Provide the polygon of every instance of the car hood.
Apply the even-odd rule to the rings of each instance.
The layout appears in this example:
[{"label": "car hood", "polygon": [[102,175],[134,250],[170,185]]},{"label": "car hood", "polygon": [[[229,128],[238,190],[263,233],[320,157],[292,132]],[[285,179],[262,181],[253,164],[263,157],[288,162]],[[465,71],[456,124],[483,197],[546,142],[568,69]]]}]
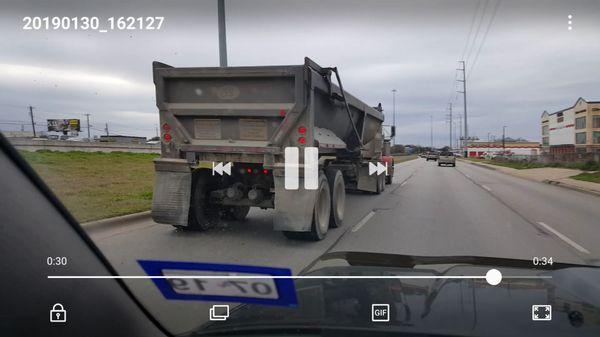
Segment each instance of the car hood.
[{"label": "car hood", "polygon": [[[235,330],[239,333],[249,332],[256,333],[283,332],[290,333],[342,331],[346,334],[356,333],[369,334],[383,333],[476,336],[600,336],[600,268],[590,266],[555,263],[551,266],[533,268],[531,261],[473,256],[453,256],[431,257],[355,252],[335,252],[324,255],[302,274],[312,276],[365,276],[369,278],[312,278],[295,280],[298,307],[281,307],[257,305],[241,305],[233,309],[226,322],[213,322],[203,325],[197,332],[203,334]],[[372,304],[388,304],[390,308],[390,322],[372,322]],[[532,321],[532,305],[552,305],[552,321]],[[492,268],[499,270],[503,276],[502,282],[494,287],[483,278],[445,278],[449,276],[483,276]],[[394,276],[430,276],[435,278],[395,278]]]}]

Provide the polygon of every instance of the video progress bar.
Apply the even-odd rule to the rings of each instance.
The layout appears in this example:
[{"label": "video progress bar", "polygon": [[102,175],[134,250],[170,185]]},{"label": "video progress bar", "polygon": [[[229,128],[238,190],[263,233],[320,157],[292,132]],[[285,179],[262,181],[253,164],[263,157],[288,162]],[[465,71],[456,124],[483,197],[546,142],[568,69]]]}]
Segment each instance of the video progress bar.
[{"label": "video progress bar", "polygon": [[328,276],[315,276],[311,275],[299,276],[263,275],[204,275],[200,275],[190,276],[186,275],[178,276],[140,276],[136,275],[122,276],[65,276],[51,275],[46,277],[49,279],[239,279],[290,279],[294,280],[301,279],[374,279],[374,280],[381,279],[484,279],[489,284],[494,286],[499,284],[504,279],[551,279],[553,276],[503,276],[498,272],[488,272],[485,276],[477,275],[400,275],[396,276],[392,275],[373,276],[359,275],[352,275],[344,276],[340,275]]}]

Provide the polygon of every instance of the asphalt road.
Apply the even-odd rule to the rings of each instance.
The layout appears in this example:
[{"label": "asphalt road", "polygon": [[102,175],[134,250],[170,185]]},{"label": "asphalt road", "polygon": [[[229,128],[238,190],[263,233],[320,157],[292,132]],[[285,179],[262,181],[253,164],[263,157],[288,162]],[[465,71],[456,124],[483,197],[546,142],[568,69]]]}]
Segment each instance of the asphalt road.
[{"label": "asphalt road", "polygon": [[[560,187],[521,179],[467,163],[459,161],[456,167],[438,167],[437,163],[418,159],[396,165],[394,182],[381,195],[347,194],[345,226],[330,230],[325,240],[318,242],[293,241],[272,230],[271,219],[272,211],[252,210],[244,223],[225,223],[207,232],[192,232],[175,230],[169,226],[155,224],[148,218],[136,220],[121,226],[99,227],[88,233],[121,275],[145,275],[137,263],[138,259],[227,263],[291,268],[294,274],[299,273],[314,260],[327,251],[362,251],[417,255],[471,255],[531,259],[535,257],[552,257],[554,261],[597,265],[600,251],[600,198]],[[198,322],[207,319],[208,307],[213,303],[197,302],[165,301],[150,280],[126,280],[128,284],[145,305],[159,312],[158,317],[170,330],[183,332],[195,327],[188,322]]]}]

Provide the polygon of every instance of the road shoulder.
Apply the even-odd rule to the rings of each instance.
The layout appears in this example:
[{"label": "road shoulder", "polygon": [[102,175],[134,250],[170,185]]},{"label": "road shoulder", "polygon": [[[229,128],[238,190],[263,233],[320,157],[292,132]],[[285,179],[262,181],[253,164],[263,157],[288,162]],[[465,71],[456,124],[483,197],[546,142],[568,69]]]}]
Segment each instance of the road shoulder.
[{"label": "road shoulder", "polygon": [[461,158],[460,162],[493,170],[509,175],[537,182],[549,184],[597,196],[600,196],[600,184],[572,179],[570,177],[581,173],[582,171],[573,169],[557,168],[536,168],[520,170],[503,166],[489,164],[469,161]]}]

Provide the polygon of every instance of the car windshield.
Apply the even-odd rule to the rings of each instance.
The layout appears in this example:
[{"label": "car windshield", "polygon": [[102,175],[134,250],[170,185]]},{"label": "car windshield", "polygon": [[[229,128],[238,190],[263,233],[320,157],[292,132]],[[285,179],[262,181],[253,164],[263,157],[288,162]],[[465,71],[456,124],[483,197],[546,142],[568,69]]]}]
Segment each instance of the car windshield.
[{"label": "car windshield", "polygon": [[[477,335],[500,326],[518,327],[506,316],[489,314],[484,327],[455,317],[486,306],[452,296],[487,288],[497,279],[520,295],[519,314],[528,320],[514,335],[553,334],[552,325],[531,326],[531,305],[555,305],[551,312],[573,328],[569,320],[585,315],[583,332],[598,332],[600,311],[591,300],[563,300],[557,276],[542,273],[564,271],[597,264],[600,258],[600,131],[600,2],[584,0],[350,1],[128,0],[39,1],[4,2],[0,12],[2,35],[0,59],[0,131],[62,203],[115,270],[116,278],[163,331],[176,335],[236,330],[232,327],[298,325],[373,328],[371,305],[389,305],[396,330],[431,333],[426,317],[444,324],[434,333]],[[514,305],[512,294],[481,294],[503,312]],[[50,260],[47,275],[70,275]],[[385,276],[428,276],[427,280],[386,280]],[[446,316],[435,316],[459,303],[464,307]],[[356,317],[367,317],[366,325],[354,326]],[[77,292],[91,283],[81,278]],[[35,203],[22,209],[36,211]]]}]

